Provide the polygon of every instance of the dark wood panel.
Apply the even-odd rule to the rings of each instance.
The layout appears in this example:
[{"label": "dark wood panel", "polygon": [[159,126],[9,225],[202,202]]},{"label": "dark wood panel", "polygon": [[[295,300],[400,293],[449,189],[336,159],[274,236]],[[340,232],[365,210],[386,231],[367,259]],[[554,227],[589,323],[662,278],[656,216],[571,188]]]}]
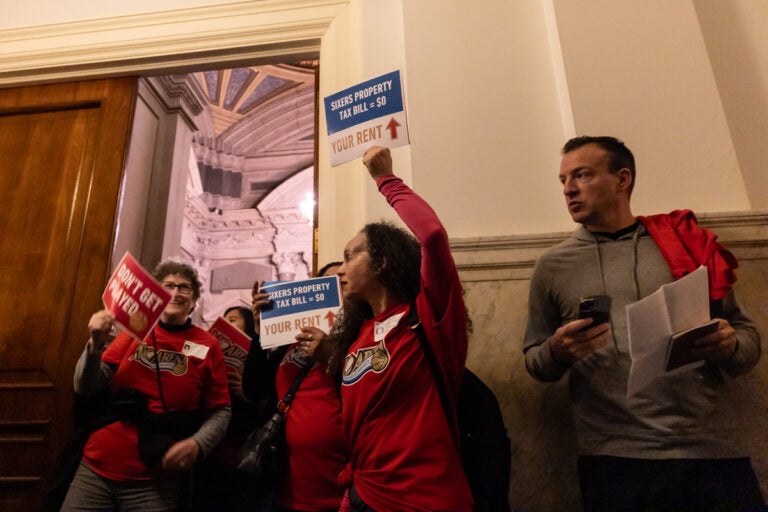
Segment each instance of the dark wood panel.
[{"label": "dark wood panel", "polygon": [[86,328],[90,314],[100,307],[100,298],[108,273],[119,192],[136,89],[136,78],[124,78],[0,90],[0,189],[7,195],[0,212],[0,309],[7,313],[0,327],[0,510],[13,510],[22,502],[25,510],[38,510],[56,455],[70,435],[72,424],[72,371],[87,336]]}]

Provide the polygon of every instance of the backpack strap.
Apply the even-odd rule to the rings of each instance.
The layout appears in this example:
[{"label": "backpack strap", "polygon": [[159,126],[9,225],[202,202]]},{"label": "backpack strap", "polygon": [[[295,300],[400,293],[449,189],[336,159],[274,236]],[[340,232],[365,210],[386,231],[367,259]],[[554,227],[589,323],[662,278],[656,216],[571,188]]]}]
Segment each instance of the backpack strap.
[{"label": "backpack strap", "polygon": [[449,425],[451,424],[451,417],[455,419],[456,413],[451,414],[452,409],[449,402],[444,381],[440,372],[435,355],[428,341],[424,327],[419,318],[417,309],[415,304],[411,304],[410,311],[407,320],[409,327],[416,335],[424,352],[436,385],[444,413]]}]

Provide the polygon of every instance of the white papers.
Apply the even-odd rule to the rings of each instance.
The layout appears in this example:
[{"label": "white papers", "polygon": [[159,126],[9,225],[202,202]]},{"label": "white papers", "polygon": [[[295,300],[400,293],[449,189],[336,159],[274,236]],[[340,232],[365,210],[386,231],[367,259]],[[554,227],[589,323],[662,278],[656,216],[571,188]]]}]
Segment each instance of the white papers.
[{"label": "white papers", "polygon": [[[627,396],[633,395],[649,384],[656,378],[665,372],[665,363],[668,347],[672,334],[709,322],[709,302],[708,273],[706,267],[702,266],[694,272],[678,280],[663,286],[657,291],[641,300],[626,306],[629,341],[629,350],[632,361],[628,382]],[[700,361],[689,365],[684,366],[674,371],[683,371],[704,363]]]}]

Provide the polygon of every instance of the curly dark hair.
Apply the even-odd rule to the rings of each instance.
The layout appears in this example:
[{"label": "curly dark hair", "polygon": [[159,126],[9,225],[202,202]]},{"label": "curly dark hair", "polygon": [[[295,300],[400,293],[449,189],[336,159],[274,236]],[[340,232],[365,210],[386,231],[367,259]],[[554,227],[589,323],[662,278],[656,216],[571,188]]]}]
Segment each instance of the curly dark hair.
[{"label": "curly dark hair", "polygon": [[200,296],[201,285],[197,272],[194,268],[187,264],[172,260],[167,260],[160,263],[153,269],[152,274],[158,281],[162,281],[167,275],[179,275],[189,280],[193,289],[193,297],[196,301]]},{"label": "curly dark hair", "polygon": [[396,296],[404,302],[410,302],[414,301],[420,290],[421,247],[417,239],[409,232],[388,222],[368,223],[361,232],[365,235],[368,245],[368,252],[378,281]]},{"label": "curly dark hair", "polygon": [[[405,230],[387,222],[368,223],[361,231],[366,237],[371,264],[375,272],[377,280],[402,302],[414,302],[420,290],[421,246],[414,236]],[[365,301],[345,298],[342,310],[336,319],[334,326],[315,352],[315,358],[325,367],[328,374],[338,381],[340,379],[345,357],[350,346],[356,340],[363,322],[373,317],[371,306]]]}]

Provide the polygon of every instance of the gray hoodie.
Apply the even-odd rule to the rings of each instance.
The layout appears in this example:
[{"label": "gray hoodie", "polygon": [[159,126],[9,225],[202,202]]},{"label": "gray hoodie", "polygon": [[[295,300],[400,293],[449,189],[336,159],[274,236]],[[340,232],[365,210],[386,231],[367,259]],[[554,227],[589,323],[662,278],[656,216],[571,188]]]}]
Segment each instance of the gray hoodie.
[{"label": "gray hoodie", "polygon": [[[733,375],[745,373],[755,365],[760,356],[760,338],[752,322],[740,311],[732,291],[718,306],[722,309],[716,316],[728,320],[736,331],[738,350],[726,364],[718,366],[708,362],[699,368],[672,375],[664,375],[632,397],[625,396],[631,362],[628,351],[628,336],[625,306],[655,292],[661,285],[674,281],[669,267],[653,239],[647,233],[644,226],[638,224],[634,230],[615,239],[591,233],[583,227],[578,227],[571,238],[551,248],[537,261],[530,288],[529,315],[524,344],[525,361],[529,373],[540,381],[555,382],[568,373],[570,394],[580,452],[587,455],[606,455],[651,459],[676,458],[717,458],[743,456],[733,445],[731,431],[735,427],[723,403],[724,372]],[[611,314],[612,343],[570,366],[562,366],[551,357],[550,338],[558,327],[577,318],[579,299],[584,296],[606,294],[612,297]]]}]

